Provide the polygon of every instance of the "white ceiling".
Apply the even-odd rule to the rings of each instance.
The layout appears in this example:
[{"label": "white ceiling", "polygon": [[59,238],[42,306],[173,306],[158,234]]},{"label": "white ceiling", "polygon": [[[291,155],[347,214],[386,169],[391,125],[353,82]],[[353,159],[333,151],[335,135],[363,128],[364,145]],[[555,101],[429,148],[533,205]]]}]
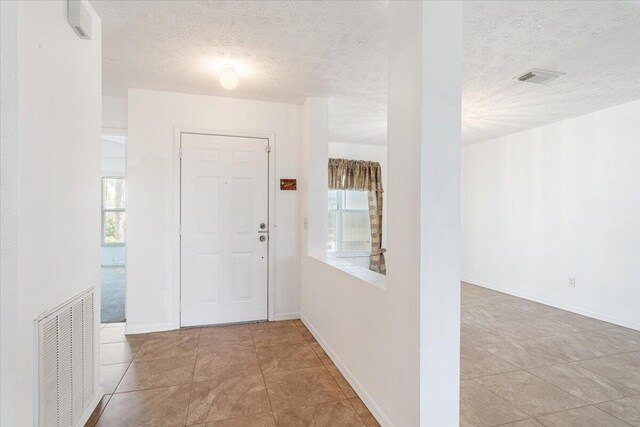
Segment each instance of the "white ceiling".
[{"label": "white ceiling", "polygon": [[[634,100],[640,99],[640,7],[632,2],[600,1],[536,1],[500,2],[465,2],[463,16],[464,42],[463,119],[464,143],[477,142],[595,111]],[[567,73],[546,85],[523,83],[513,79],[532,68],[541,68]]]},{"label": "white ceiling", "polygon": [[[333,141],[382,144],[386,142],[386,82],[388,29],[387,2],[307,1],[297,2],[183,1],[104,1],[92,0],[103,21],[103,74],[105,95],[125,95],[128,87],[299,103],[309,96],[330,97],[330,136]],[[492,2],[465,2],[463,21],[464,40],[463,141],[472,143],[594,111],[640,98],[640,6],[631,2],[595,1],[570,2],[502,1]],[[545,86],[517,82],[512,79],[533,67],[566,72],[565,76]],[[240,77],[240,86],[232,92],[221,89],[218,80],[219,70],[224,63],[235,63]]]}]

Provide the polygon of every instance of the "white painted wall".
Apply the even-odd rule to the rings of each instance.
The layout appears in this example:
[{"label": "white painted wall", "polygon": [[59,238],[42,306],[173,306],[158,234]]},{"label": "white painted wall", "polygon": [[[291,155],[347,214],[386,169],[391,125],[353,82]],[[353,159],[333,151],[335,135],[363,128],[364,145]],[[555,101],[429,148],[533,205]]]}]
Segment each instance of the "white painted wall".
[{"label": "white painted wall", "polygon": [[[127,184],[128,197],[127,214],[127,329],[131,331],[170,329],[178,324],[174,314],[178,302],[174,296],[174,259],[177,231],[174,226],[174,199],[173,188],[174,166],[174,128],[219,131],[233,131],[255,133],[275,133],[275,148],[272,153],[276,156],[275,178],[297,178],[299,166],[299,143],[301,135],[301,106],[294,105],[144,90],[128,90]],[[276,276],[274,305],[277,318],[297,317],[299,309],[299,247],[298,192],[276,190],[275,202],[277,231],[275,248]]]},{"label": "white painted wall", "polygon": [[127,98],[114,96],[103,95],[102,100],[102,120],[103,132],[108,133],[111,131],[122,131],[126,132],[128,126],[127,107]]},{"label": "white painted wall", "polygon": [[[422,33],[421,154],[420,220],[421,224],[420,257],[420,426],[459,426],[460,297],[461,245],[461,132],[462,64],[462,1],[425,1],[422,8]],[[411,60],[406,51],[397,54],[406,60]],[[398,69],[395,78],[402,81],[402,71]]]},{"label": "white painted wall", "polygon": [[0,207],[0,374],[0,426],[17,426],[16,396],[15,391],[17,374],[16,365],[18,358],[17,337],[17,237],[18,211],[18,81],[17,2],[0,2]]},{"label": "white painted wall", "polygon": [[[327,167],[326,101],[310,98],[304,106],[303,145],[301,149],[301,215],[308,220],[308,228],[302,235],[301,274],[301,317],[382,425],[402,427],[427,426],[458,426],[459,334],[459,208],[461,16],[460,4],[455,2],[390,2],[390,50],[387,166],[388,170],[388,242],[386,288],[373,285],[323,261],[316,248],[326,241],[326,220],[319,213],[326,209]],[[427,52],[424,64],[419,60]]]},{"label": "white painted wall", "polygon": [[[93,18],[92,41],[80,40],[66,21],[66,0],[45,2],[17,2],[2,6],[2,125],[3,183],[2,202],[3,228],[2,232],[3,282],[2,310],[4,327],[5,304],[13,305],[9,311],[14,318],[8,325],[15,332],[9,335],[11,342],[6,344],[3,328],[3,353],[2,390],[11,389],[12,397],[6,401],[2,395],[2,426],[25,426],[33,424],[34,372],[34,336],[33,321],[41,314],[92,286],[96,286],[99,296],[99,241],[101,90],[101,23],[88,2],[84,2]],[[4,299],[5,277],[5,258],[6,253],[11,253],[9,282],[12,294],[8,300]],[[5,148],[10,148],[18,163],[5,170]],[[5,205],[15,214],[9,223],[9,234],[5,235]],[[9,66],[13,75],[5,89],[5,66]],[[9,372],[4,364],[6,349],[11,350]],[[6,117],[10,118],[9,135],[5,134]],[[5,177],[13,188],[5,194]],[[5,57],[5,42],[13,44]],[[95,321],[97,330],[99,304],[97,300]],[[96,358],[96,376],[99,362]]]},{"label": "white painted wall", "polygon": [[[637,169],[640,156],[640,100],[594,113],[496,139],[464,147],[463,154],[463,279],[467,281],[634,328],[640,329],[640,196],[640,174]],[[576,288],[568,287],[568,277],[576,277]]]}]

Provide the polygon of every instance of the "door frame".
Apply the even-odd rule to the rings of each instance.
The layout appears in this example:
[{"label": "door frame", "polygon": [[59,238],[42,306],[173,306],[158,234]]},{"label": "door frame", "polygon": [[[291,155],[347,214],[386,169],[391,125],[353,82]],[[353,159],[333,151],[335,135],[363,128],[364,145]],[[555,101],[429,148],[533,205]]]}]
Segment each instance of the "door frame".
[{"label": "door frame", "polygon": [[275,247],[277,228],[275,221],[276,168],[276,143],[275,132],[269,133],[262,133],[239,131],[224,131],[205,129],[174,127],[173,166],[173,204],[172,227],[174,231],[173,236],[173,297],[174,301],[173,316],[173,328],[178,330],[181,326],[181,237],[180,233],[181,215],[181,134],[198,134],[216,136],[223,136],[260,139],[265,139],[270,149],[268,153],[268,216],[267,220],[269,235],[267,249],[267,313],[269,322],[275,320],[275,306],[274,302],[276,269],[275,264]]}]

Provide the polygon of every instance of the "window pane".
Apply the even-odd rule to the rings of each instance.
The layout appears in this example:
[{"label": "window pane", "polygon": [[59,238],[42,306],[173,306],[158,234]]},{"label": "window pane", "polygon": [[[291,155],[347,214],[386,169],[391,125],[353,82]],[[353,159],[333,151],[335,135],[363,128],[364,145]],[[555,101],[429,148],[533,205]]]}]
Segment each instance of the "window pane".
[{"label": "window pane", "polygon": [[358,191],[346,190],[345,193],[345,209],[352,210],[357,210],[361,209],[364,210],[368,210],[368,191]]},{"label": "window pane", "polygon": [[370,251],[370,228],[368,211],[361,211],[357,212],[342,212],[342,253],[361,253]]},{"label": "window pane", "polygon": [[337,217],[337,211],[334,210],[330,210],[328,216],[328,232],[327,253],[335,253],[337,250],[337,231],[336,227]]},{"label": "window pane", "polygon": [[125,209],[125,180],[122,178],[105,178],[103,181],[103,199],[104,209]]},{"label": "window pane", "polygon": [[124,244],[125,230],[125,212],[104,212],[104,242],[110,244]]}]

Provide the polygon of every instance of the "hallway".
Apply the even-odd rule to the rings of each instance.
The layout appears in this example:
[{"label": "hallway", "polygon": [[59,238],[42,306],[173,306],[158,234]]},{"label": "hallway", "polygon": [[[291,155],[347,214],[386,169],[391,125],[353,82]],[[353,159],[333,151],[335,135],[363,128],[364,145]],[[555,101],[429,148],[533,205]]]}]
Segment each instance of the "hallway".
[{"label": "hallway", "polygon": [[[174,331],[124,336],[124,324],[103,325],[101,332],[101,373],[105,397],[87,425],[110,426],[173,425],[240,426],[374,426],[378,424],[301,321],[291,321],[183,329]],[[461,426],[561,427],[566,426],[615,427],[640,425],[640,332],[472,285],[462,284],[461,370]]]},{"label": "hallway", "polygon": [[278,322],[183,329],[175,331],[125,336],[123,324],[110,324],[101,328],[101,374],[105,396],[87,424],[88,426],[193,425],[249,427],[327,425],[372,427],[378,424],[300,320]]},{"label": "hallway", "polygon": [[100,276],[101,284],[101,324],[125,322],[125,281],[126,279],[124,266],[101,266],[101,272]]}]

